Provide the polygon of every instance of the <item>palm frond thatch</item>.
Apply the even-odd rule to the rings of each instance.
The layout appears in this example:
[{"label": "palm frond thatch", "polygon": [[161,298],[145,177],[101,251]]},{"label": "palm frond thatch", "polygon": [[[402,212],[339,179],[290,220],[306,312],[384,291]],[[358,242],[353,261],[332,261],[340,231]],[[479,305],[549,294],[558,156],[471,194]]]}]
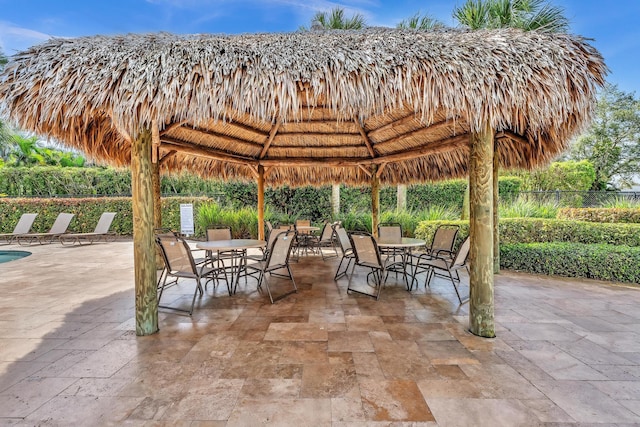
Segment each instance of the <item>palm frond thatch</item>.
[{"label": "palm frond thatch", "polygon": [[0,79],[0,101],[4,114],[21,128],[54,138],[95,158],[126,166],[130,160],[130,140],[143,129],[159,123],[163,171],[188,169],[202,175],[251,180],[259,163],[267,168],[266,184],[317,185],[332,182],[358,184],[370,181],[369,165],[379,164],[379,175],[383,183],[413,182],[463,176],[467,172],[469,135],[489,123],[496,131],[498,154],[503,167],[532,167],[547,162],[567,147],[569,140],[589,122],[597,88],[603,84],[606,71],[602,56],[579,36],[513,30],[457,31],[424,31],[372,28],[362,30],[269,34],[176,36],[167,33],[51,40],[12,57]]}]

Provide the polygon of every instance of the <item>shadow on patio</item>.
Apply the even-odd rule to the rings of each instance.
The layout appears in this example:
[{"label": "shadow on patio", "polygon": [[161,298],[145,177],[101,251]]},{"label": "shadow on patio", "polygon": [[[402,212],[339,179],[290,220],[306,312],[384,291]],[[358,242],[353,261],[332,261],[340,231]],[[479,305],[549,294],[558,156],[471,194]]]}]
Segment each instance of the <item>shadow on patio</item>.
[{"label": "shadow on patio", "polygon": [[[191,317],[161,311],[159,333],[148,337],[135,337],[132,242],[117,242],[80,248],[63,248],[58,245],[32,247],[32,257],[1,265],[2,313],[0,317],[0,421],[12,425],[92,425],[101,424],[154,425],[197,424],[239,426],[269,423],[281,425],[389,425],[392,421],[419,425],[538,425],[546,423],[640,423],[640,335],[639,290],[602,283],[506,273],[496,277],[497,339],[483,339],[467,333],[467,306],[459,306],[450,282],[435,279],[431,289],[409,292],[392,275],[378,302],[366,297],[345,294],[347,280],[332,281],[337,261],[323,261],[318,257],[303,257],[291,266],[300,291],[271,306],[266,295],[257,292],[253,281],[239,286],[237,295],[229,297],[223,284],[216,291],[209,286]],[[173,288],[164,302],[189,303],[193,284]],[[468,292],[466,275],[461,291]]]}]

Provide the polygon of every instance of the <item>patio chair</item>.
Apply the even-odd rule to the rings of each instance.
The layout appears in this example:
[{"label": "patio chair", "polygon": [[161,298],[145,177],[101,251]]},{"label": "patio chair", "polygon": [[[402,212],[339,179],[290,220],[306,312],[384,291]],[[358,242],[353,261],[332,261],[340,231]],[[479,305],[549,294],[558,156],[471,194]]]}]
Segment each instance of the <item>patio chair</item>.
[{"label": "patio chair", "polygon": [[[385,282],[387,274],[384,263],[382,261],[380,252],[375,239],[371,234],[363,232],[352,232],[349,237],[355,258],[349,278],[347,293],[350,291],[373,297],[378,301],[381,289]],[[370,270],[366,277],[366,285],[374,289],[371,293],[362,288],[358,289],[352,288],[352,283],[356,266],[366,268]]]},{"label": "patio chair", "polygon": [[469,273],[468,264],[467,264],[470,248],[470,239],[468,236],[462,243],[455,254],[453,258],[435,258],[424,260],[423,264],[427,267],[427,276],[425,280],[425,287],[430,286],[430,282],[434,275],[450,279],[460,303],[464,302],[461,297],[456,283],[460,283],[460,277],[458,271],[461,269],[466,269]]},{"label": "patio chair", "polygon": [[[272,304],[277,301],[293,293],[297,293],[297,287],[289,265],[289,260],[295,235],[294,232],[285,230],[276,234],[271,241],[270,245],[268,245],[266,259],[259,263],[259,267],[252,265],[247,266],[247,270],[253,270],[258,272],[258,289],[261,289],[262,283],[264,283]],[[286,278],[292,281],[292,289],[285,293],[274,298],[269,282],[272,277]]]},{"label": "patio chair", "polygon": [[59,236],[61,244],[71,243],[71,245],[75,245],[77,243],[80,245],[87,244],[91,244],[95,241],[103,240],[106,242],[110,238],[115,239],[116,233],[108,231],[116,214],[115,212],[103,212],[93,232],[81,233],[73,233],[63,234]]},{"label": "patio chair", "polygon": [[67,213],[60,213],[57,217],[49,231],[42,233],[28,233],[15,235],[15,238],[19,244],[30,244],[37,243],[41,244],[48,243],[52,243],[53,239],[67,232],[67,230],[71,221],[75,215]]},{"label": "patio chair", "polygon": [[[347,274],[349,267],[351,263],[355,258],[355,254],[354,254],[350,240],[346,230],[340,226],[336,226],[335,231],[337,236],[338,242],[343,254],[333,279],[337,281],[341,277]],[[342,271],[342,266],[345,259],[347,262],[345,267]]]},{"label": "patio chair", "polygon": [[[453,249],[459,229],[458,225],[439,225],[435,232],[430,246],[421,252],[416,252],[411,255],[413,267],[413,281],[417,281],[416,276],[430,268],[430,267],[424,264],[424,260],[429,260],[434,258],[451,259],[454,255]],[[411,287],[413,289],[413,282]]]},{"label": "patio chair", "polygon": [[0,234],[0,241],[4,241],[4,244],[11,244],[17,235],[23,235],[29,233],[30,230],[37,215],[36,213],[26,213],[22,214],[18,222],[14,228],[13,232],[9,233]]},{"label": "patio chair", "polygon": [[[336,246],[335,231],[334,225],[326,221],[319,236],[316,238],[310,241],[314,248],[318,250],[324,260],[339,256]],[[330,248],[333,250],[333,254],[325,255],[322,248]]]},{"label": "patio chair", "polygon": [[[206,265],[196,266],[191,250],[188,244],[183,238],[169,235],[157,235],[156,242],[162,255],[165,266],[165,271],[164,278],[158,292],[158,307],[188,313],[191,317],[197,294],[203,295],[203,290],[201,284],[201,278],[209,278],[213,280],[217,279],[217,270]],[[170,276],[176,279],[169,284],[177,285],[179,279],[183,278],[194,279],[196,284],[190,308],[189,310],[172,306],[161,305],[160,301],[167,285],[167,280]],[[228,283],[226,283],[230,294],[231,294]]]}]

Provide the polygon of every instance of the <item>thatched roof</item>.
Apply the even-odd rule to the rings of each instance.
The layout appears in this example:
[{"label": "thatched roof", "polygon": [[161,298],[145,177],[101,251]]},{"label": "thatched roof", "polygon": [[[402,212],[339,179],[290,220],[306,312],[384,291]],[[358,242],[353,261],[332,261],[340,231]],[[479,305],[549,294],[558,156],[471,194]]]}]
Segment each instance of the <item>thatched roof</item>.
[{"label": "thatched roof", "polygon": [[190,170],[209,177],[254,179],[258,163],[266,166],[266,184],[364,183],[370,181],[370,165],[378,164],[381,183],[411,182],[463,176],[467,173],[469,134],[489,123],[496,131],[500,161],[504,168],[531,167],[550,161],[589,120],[597,88],[602,85],[606,69],[600,54],[580,37],[511,30],[427,32],[377,28],[357,31],[300,32],[287,34],[207,35],[184,36],[157,34],[54,39],[13,56],[0,81],[0,100],[8,117],[24,129],[55,138],[92,156],[118,164],[129,164],[130,141],[142,129],[157,123],[160,127],[163,170]]}]

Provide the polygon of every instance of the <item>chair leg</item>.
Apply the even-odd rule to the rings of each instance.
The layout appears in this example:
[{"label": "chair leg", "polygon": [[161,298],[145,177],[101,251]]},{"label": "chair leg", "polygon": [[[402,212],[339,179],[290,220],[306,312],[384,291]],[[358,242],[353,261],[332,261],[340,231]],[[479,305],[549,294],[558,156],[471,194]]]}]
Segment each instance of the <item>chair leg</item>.
[{"label": "chair leg", "polygon": [[[350,258],[343,256],[336,271],[334,278],[334,281],[336,281],[341,277],[347,274],[348,269],[351,261],[351,258]],[[343,263],[346,258],[348,262],[347,261],[346,267],[343,272],[341,272],[341,268]]]},{"label": "chair leg", "polygon": [[[451,275],[451,270],[447,269],[452,284],[453,286],[459,301],[462,305],[462,300],[460,296],[459,292],[455,283],[455,281],[452,274]],[[457,272],[456,273],[457,275]]]}]

